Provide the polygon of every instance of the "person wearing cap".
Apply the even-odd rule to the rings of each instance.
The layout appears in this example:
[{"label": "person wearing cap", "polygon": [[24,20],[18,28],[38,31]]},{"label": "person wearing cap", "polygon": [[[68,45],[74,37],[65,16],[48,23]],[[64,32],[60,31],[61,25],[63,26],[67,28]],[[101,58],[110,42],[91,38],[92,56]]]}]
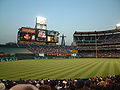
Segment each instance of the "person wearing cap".
[{"label": "person wearing cap", "polygon": [[38,88],[33,85],[29,84],[20,84],[16,85],[9,89],[12,90],[40,90]]}]

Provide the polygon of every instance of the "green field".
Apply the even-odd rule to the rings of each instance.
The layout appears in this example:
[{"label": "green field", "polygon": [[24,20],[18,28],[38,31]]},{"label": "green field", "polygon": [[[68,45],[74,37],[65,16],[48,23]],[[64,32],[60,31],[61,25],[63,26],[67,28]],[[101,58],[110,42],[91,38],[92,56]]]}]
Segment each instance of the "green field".
[{"label": "green field", "polygon": [[116,75],[120,74],[120,59],[107,59],[103,58],[99,59],[93,58],[83,58],[79,59],[56,59],[36,60],[25,60],[9,62],[0,62],[0,79],[18,80],[19,78],[28,79],[56,79],[73,78],[86,78],[100,76],[105,76]]}]

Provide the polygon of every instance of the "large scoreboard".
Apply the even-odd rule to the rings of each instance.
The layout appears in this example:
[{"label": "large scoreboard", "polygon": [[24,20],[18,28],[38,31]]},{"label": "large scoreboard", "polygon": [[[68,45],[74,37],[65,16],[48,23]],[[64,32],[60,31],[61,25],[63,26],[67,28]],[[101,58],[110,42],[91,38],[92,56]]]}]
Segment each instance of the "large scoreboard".
[{"label": "large scoreboard", "polygon": [[58,37],[60,33],[56,31],[45,30],[43,29],[38,29],[25,27],[21,27],[18,32],[18,36],[17,40],[18,38],[18,44],[20,42],[29,43],[27,42],[31,43],[31,44],[36,42],[38,44],[44,43],[45,44],[54,43],[54,44],[58,43],[59,39]]}]

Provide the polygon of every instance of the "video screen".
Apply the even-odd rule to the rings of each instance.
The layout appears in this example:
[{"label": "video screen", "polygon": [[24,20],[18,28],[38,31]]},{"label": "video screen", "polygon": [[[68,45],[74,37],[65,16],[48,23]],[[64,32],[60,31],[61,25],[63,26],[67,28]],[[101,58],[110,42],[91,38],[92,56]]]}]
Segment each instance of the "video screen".
[{"label": "video screen", "polygon": [[22,33],[21,32],[20,38],[21,40],[26,41],[35,41],[35,35],[34,34]]},{"label": "video screen", "polygon": [[37,41],[45,41],[46,39],[46,31],[42,30],[38,30]]},{"label": "video screen", "polygon": [[47,42],[58,42],[58,37],[52,36],[47,36]]},{"label": "video screen", "polygon": [[38,30],[38,37],[46,38],[46,32],[42,30]]}]

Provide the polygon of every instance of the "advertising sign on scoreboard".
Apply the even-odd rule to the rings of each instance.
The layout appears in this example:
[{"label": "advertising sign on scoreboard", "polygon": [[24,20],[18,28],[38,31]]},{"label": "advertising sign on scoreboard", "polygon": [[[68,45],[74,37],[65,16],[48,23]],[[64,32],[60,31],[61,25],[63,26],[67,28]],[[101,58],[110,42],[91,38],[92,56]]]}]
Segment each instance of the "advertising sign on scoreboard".
[{"label": "advertising sign on scoreboard", "polygon": [[47,29],[47,18],[41,17],[37,16],[39,17],[36,17],[36,28],[39,29]]},{"label": "advertising sign on scoreboard", "polygon": [[22,27],[21,30],[21,32],[34,33],[35,33],[35,29],[31,28]]},{"label": "advertising sign on scoreboard", "polygon": [[47,31],[47,35],[49,35],[58,36],[60,33],[56,31]]},{"label": "advertising sign on scoreboard", "polygon": [[43,24],[47,24],[47,18],[41,17],[37,16],[39,17],[36,17],[36,23]]}]

